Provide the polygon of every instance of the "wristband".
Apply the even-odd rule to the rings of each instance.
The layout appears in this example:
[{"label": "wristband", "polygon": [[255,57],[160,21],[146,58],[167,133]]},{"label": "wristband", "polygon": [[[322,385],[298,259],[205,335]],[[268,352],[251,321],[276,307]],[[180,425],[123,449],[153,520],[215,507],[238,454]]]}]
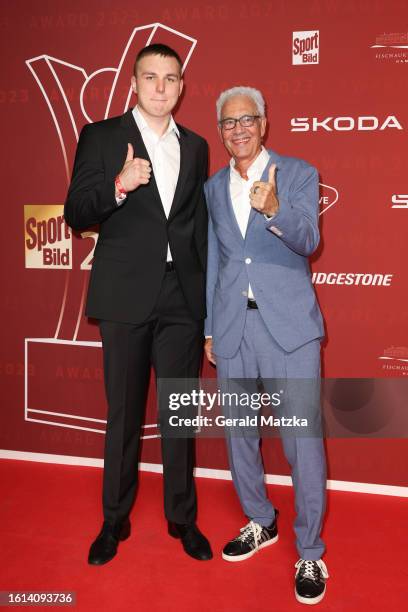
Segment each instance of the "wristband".
[{"label": "wristband", "polygon": [[125,195],[127,195],[127,191],[124,188],[120,180],[120,178],[118,174],[115,179],[115,185],[119,193],[124,196]]}]

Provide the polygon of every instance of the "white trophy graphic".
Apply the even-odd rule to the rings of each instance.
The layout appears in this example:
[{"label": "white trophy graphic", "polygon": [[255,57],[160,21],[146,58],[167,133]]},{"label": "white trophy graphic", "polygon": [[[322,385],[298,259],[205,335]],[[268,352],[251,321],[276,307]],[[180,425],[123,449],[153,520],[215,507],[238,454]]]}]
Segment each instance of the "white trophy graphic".
[{"label": "white trophy graphic", "polygon": [[[88,276],[98,235],[97,230],[84,232],[79,237],[73,236],[63,220],[63,204],[25,206],[26,240],[26,268],[51,268],[65,276],[60,304],[57,311],[50,338],[25,338],[25,420],[64,428],[104,433],[107,420],[103,418],[105,405],[102,370],[101,342],[88,338],[94,334],[83,316]],[[141,48],[155,42],[167,44],[176,50],[182,59],[184,72],[198,40],[158,23],[133,28],[117,66],[100,68],[89,75],[85,68],[45,54],[25,61],[37,84],[48,107],[60,144],[67,183],[69,185],[72,165],[81,127],[86,123],[120,115],[128,110],[132,94],[130,80],[136,55]],[[145,424],[145,438],[158,438],[157,424]],[[49,383],[58,392],[48,393]],[[36,376],[30,376],[35,367]]]}]

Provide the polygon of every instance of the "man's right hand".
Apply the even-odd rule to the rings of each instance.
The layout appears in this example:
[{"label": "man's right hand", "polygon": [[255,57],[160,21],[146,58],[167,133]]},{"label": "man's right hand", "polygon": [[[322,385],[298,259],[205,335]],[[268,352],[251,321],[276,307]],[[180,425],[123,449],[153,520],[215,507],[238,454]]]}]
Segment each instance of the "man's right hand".
[{"label": "man's right hand", "polygon": [[134,150],[132,144],[128,143],[128,150],[124,166],[119,174],[120,182],[124,190],[128,192],[132,191],[141,185],[149,183],[151,172],[151,167],[149,161],[141,158],[134,158]]},{"label": "man's right hand", "polygon": [[213,342],[211,337],[207,338],[206,338],[204,346],[204,348],[206,356],[210,363],[211,363],[216,366],[216,361],[214,355],[212,351],[212,346]]}]

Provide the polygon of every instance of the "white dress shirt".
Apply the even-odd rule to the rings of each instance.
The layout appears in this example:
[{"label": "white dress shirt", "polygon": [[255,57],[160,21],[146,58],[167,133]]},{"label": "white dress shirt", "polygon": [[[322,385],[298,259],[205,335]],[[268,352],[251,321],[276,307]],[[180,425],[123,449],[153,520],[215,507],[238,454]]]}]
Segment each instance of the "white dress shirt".
[{"label": "white dress shirt", "polygon": [[[232,157],[230,161],[230,191],[233,210],[241,233],[244,239],[251,210],[249,195],[250,190],[254,182],[260,180],[269,160],[269,154],[263,146],[261,151],[257,157],[250,166],[247,171],[248,180],[243,179],[239,173],[235,168],[235,162]],[[255,299],[249,283],[248,292],[248,299]]]},{"label": "white dress shirt", "polygon": [[[167,130],[161,137],[150,127],[137,106],[135,106],[132,112],[150,159],[160,197],[166,217],[168,218],[174,197],[180,169],[180,158],[179,131],[173,117],[171,116]],[[167,261],[172,261],[172,257],[169,245],[167,247]],[[122,203],[126,196],[116,198],[118,205]]]}]

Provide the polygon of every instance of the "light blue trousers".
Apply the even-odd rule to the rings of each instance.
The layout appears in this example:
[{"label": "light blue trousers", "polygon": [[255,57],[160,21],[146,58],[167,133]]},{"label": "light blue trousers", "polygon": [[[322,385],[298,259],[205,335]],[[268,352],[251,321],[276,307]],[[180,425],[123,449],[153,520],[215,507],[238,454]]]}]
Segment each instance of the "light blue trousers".
[{"label": "light blue trousers", "polygon": [[[266,327],[258,310],[247,310],[246,322],[243,337],[239,350],[233,358],[227,359],[217,356],[217,375],[221,386],[227,379],[264,379],[267,385],[267,379],[318,379],[320,375],[320,340],[314,340],[290,353],[285,352],[274,340]],[[307,560],[318,560],[326,549],[320,535],[325,508],[326,476],[326,465],[323,441],[321,436],[309,436],[281,435],[285,455],[291,467],[291,474],[295,492],[296,516],[294,525],[297,549],[300,557]],[[226,435],[230,467],[233,480],[243,510],[247,517],[264,526],[269,526],[275,517],[274,508],[267,495],[264,479],[264,471],[260,447],[260,435],[252,431],[250,435]],[[305,413],[305,401],[300,412]]]}]

